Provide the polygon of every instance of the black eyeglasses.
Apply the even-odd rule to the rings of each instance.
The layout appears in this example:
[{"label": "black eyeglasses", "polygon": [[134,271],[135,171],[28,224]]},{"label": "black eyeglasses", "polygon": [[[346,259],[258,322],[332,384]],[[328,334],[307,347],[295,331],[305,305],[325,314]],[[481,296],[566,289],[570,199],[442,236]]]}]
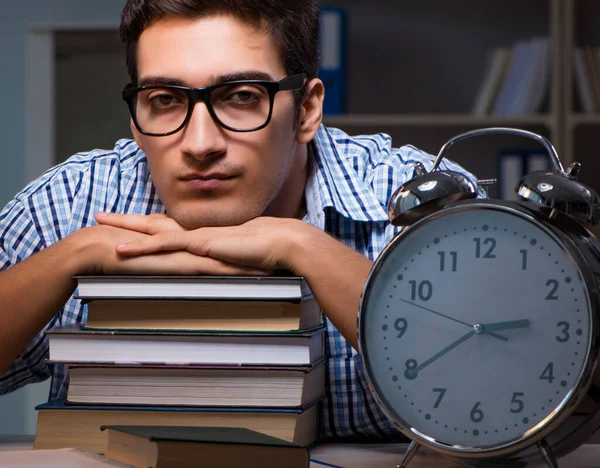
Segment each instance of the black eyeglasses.
[{"label": "black eyeglasses", "polygon": [[153,85],[134,88],[132,84],[127,85],[121,95],[128,105],[135,126],[143,134],[151,136],[166,136],[178,132],[189,122],[196,102],[203,101],[214,121],[227,130],[238,132],[249,132],[258,130],[267,126],[271,120],[275,94],[281,91],[299,90],[303,88],[307,77],[306,73],[300,73],[287,77],[280,81],[270,81],[252,80],[229,82],[203,88],[190,88],[177,86]]}]

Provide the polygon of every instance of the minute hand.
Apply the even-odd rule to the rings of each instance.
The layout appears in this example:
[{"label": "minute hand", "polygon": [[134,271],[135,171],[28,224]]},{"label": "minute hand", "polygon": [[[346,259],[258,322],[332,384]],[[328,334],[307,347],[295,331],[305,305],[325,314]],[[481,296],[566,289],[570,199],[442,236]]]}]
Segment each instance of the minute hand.
[{"label": "minute hand", "polygon": [[[474,325],[454,318],[444,314],[431,309],[410,301],[400,298],[397,299],[408,304],[429,312],[447,319],[471,328],[475,326]],[[497,334],[490,330],[490,331],[486,330],[484,326],[484,332],[493,337],[499,339],[503,341],[509,341],[505,336]]]}]

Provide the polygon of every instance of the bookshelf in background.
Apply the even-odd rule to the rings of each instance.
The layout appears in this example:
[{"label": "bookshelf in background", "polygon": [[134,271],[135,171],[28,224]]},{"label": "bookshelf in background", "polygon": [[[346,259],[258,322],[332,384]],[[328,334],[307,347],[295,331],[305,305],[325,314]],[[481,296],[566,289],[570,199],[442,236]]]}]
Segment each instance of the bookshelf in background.
[{"label": "bookshelf in background", "polygon": [[[562,0],[508,0],[501,2],[486,0],[475,2],[468,0],[407,0],[398,4],[384,0],[324,0],[322,6],[344,9],[346,17],[346,112],[338,115],[325,115],[324,124],[356,134],[385,132],[391,136],[395,147],[411,144],[431,153],[437,153],[442,145],[454,135],[476,128],[491,126],[519,127],[539,133],[549,138],[561,153],[562,145],[562,23]],[[512,50],[514,45],[520,43],[533,44],[533,38],[546,40],[537,47],[545,50],[548,72],[546,90],[534,86],[537,72],[542,76],[543,64],[531,68],[527,86],[522,87],[532,96],[526,109],[504,112],[473,112],[480,88],[485,80],[491,53],[498,49]],[[498,156],[501,147],[519,147],[524,139],[512,136],[498,136],[480,144],[459,146],[449,156],[482,178],[497,178]]]},{"label": "bookshelf in background", "polygon": [[564,57],[565,63],[563,80],[565,85],[564,102],[564,128],[566,152],[570,161],[576,160],[582,164],[580,179],[600,192],[600,159],[598,155],[598,137],[600,129],[600,32],[597,19],[600,14],[600,3],[595,0],[565,0],[563,4],[564,28]]}]

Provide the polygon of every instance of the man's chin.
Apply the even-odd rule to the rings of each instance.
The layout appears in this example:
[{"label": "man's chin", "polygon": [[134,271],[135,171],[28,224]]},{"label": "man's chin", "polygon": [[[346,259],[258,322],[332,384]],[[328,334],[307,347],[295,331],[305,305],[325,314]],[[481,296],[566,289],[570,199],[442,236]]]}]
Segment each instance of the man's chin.
[{"label": "man's chin", "polygon": [[174,214],[169,214],[177,223],[186,229],[190,230],[197,229],[204,227],[220,227],[240,225],[256,217],[257,216],[248,216],[248,212],[244,215],[238,214],[216,213],[205,213],[201,215],[186,213],[172,213]]}]

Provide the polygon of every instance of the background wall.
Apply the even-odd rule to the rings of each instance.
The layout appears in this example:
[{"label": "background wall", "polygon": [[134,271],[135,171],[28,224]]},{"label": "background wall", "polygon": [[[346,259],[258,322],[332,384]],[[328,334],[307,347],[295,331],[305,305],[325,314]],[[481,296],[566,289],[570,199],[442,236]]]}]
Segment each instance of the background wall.
[{"label": "background wall", "polygon": [[[0,0],[0,87],[3,95],[0,114],[0,140],[2,144],[0,151],[0,206],[4,206],[28,181],[25,176],[25,85],[26,79],[25,72],[26,42],[27,34],[35,28],[71,29],[79,27],[105,27],[109,25],[117,27],[125,0],[26,0],[19,2],[8,0]],[[36,417],[33,406],[48,399],[48,382],[36,385],[31,385],[12,394],[0,397],[0,435],[34,434]],[[62,68],[57,66],[57,70],[68,71],[68,59]],[[78,78],[71,75],[75,72],[69,72],[69,79]]]},{"label": "background wall", "polygon": [[26,34],[36,27],[53,26],[74,27],[78,25],[93,26],[118,25],[122,8],[126,0],[28,0],[17,2],[1,0],[0,18],[0,85],[3,90],[2,111],[0,115],[0,139],[2,146],[0,157],[0,205],[4,206],[7,201],[29,181],[25,180],[24,152],[25,148],[25,72]]}]

